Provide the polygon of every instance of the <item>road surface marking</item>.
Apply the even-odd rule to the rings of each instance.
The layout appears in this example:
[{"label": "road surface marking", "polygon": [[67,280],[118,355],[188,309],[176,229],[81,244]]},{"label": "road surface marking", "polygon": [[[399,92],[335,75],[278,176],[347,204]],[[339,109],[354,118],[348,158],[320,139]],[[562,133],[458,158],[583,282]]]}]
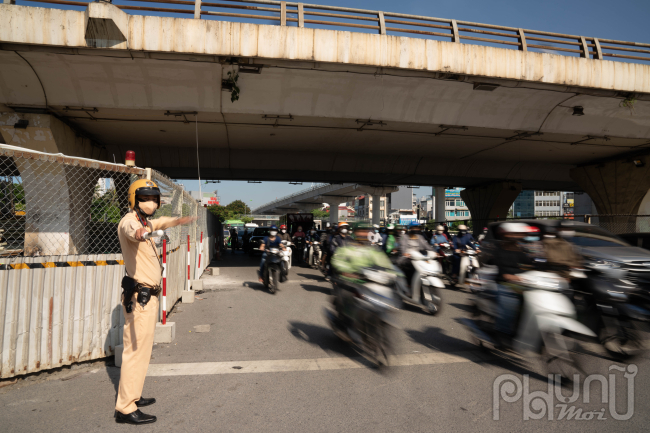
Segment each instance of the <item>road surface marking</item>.
[{"label": "road surface marking", "polygon": [[[334,357],[334,358],[300,359],[277,360],[241,361],[217,362],[181,363],[173,364],[150,364],[147,376],[172,376],[259,373],[336,370],[349,369],[368,368],[361,358]],[[435,352],[433,353],[425,353],[398,355],[390,358],[390,366],[402,366],[425,365],[472,362],[481,362],[482,358],[471,352],[463,352],[449,353]]]}]

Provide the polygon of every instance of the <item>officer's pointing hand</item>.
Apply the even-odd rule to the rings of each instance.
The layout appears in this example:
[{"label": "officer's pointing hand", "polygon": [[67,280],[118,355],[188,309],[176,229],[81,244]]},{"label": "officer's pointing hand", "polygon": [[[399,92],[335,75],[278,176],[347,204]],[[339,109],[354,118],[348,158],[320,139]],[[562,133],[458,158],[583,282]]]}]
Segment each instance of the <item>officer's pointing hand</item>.
[{"label": "officer's pointing hand", "polygon": [[144,233],[148,232],[148,230],[144,227],[137,230],[136,229],[135,237],[137,240],[142,242],[146,240],[143,237]]},{"label": "officer's pointing hand", "polygon": [[197,220],[197,217],[181,217],[183,218],[178,218],[175,225],[184,225],[189,224]]}]

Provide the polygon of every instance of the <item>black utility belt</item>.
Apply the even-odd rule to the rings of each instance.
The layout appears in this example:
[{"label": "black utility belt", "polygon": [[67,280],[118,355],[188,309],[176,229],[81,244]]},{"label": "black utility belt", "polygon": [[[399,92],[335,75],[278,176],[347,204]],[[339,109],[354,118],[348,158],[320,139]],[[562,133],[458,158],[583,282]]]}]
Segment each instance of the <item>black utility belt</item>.
[{"label": "black utility belt", "polygon": [[133,303],[132,298],[134,293],[137,293],[137,302],[144,308],[150,300],[152,296],[156,297],[160,294],[161,290],[160,286],[151,286],[140,283],[128,276],[124,276],[122,281],[123,297],[123,304],[125,307],[127,313],[131,313],[133,310]]}]

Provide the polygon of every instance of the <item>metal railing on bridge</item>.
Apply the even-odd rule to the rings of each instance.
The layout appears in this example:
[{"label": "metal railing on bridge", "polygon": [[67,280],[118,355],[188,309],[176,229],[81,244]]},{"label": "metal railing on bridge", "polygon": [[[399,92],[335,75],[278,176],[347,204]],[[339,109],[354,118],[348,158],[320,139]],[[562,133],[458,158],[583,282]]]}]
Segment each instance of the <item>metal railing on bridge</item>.
[{"label": "metal railing on bridge", "polygon": [[[218,2],[171,0],[114,0],[113,4],[123,10],[138,14],[144,12],[168,13],[172,16],[193,15],[195,19],[207,17],[233,21],[254,22],[264,24],[294,25],[300,27],[347,29],[359,32],[376,32],[382,35],[416,36],[459,43],[466,43],[518,49],[524,51],[550,52],[554,54],[570,55],[602,60],[606,58],[650,62],[650,44],[542,31],[448,19],[380,11],[292,2],[263,0],[222,0]],[[87,7],[87,2],[60,0],[37,0],[34,2],[61,5]],[[151,3],[156,5],[142,7],[141,3]],[[22,4],[24,0],[18,0],[16,4]],[[643,55],[630,55],[636,52]]]}]

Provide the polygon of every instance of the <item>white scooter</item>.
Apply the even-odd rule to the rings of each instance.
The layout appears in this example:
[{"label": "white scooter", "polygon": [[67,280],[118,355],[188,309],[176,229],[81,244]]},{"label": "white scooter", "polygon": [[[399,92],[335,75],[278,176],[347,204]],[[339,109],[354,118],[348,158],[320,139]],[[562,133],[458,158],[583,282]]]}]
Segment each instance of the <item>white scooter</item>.
[{"label": "white scooter", "polygon": [[398,293],[405,301],[422,307],[424,310],[433,315],[437,314],[440,310],[442,301],[440,291],[445,286],[441,279],[441,267],[439,263],[436,259],[437,256],[435,252],[429,251],[424,255],[419,251],[411,249],[408,253],[415,271],[410,282],[410,289],[402,285],[398,285]]},{"label": "white scooter", "polygon": [[[523,291],[523,304],[520,309],[521,315],[518,321],[517,333],[507,345],[520,354],[524,354],[531,351],[543,354],[543,362],[549,373],[558,374],[565,378],[572,379],[574,374],[581,372],[570,352],[576,341],[567,337],[571,334],[592,337],[597,337],[588,327],[578,322],[574,305],[563,292],[569,287],[567,281],[552,272],[530,271],[518,274],[520,280],[517,284]],[[473,319],[461,319],[462,323],[468,327],[480,345],[497,346],[498,336],[495,326],[499,317],[497,288],[490,276],[496,276],[494,272],[481,272],[480,278],[484,283],[484,287],[474,301]]]},{"label": "white scooter", "polygon": [[477,256],[478,253],[477,250],[473,250],[469,248],[461,252],[460,265],[458,279],[458,284],[464,285],[467,280],[472,280],[475,276],[479,268],[479,262]]},{"label": "white scooter", "polygon": [[310,267],[317,268],[321,260],[322,256],[322,251],[321,246],[319,241],[314,241],[309,243],[308,252],[307,262]]},{"label": "white scooter", "polygon": [[283,255],[283,260],[285,263],[287,271],[287,275],[289,270],[291,269],[292,259],[292,249],[289,247],[293,244],[290,242],[285,240],[281,242],[286,248],[282,251]]}]

